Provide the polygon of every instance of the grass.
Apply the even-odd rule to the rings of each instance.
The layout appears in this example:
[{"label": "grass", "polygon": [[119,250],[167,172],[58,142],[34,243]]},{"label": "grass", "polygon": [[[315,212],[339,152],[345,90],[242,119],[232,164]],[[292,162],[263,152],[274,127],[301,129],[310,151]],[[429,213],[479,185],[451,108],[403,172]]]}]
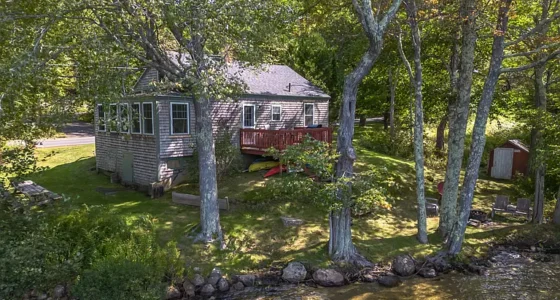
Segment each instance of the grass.
[{"label": "grass", "polygon": [[[221,250],[212,245],[193,244],[187,236],[199,223],[199,213],[197,207],[189,207],[172,204],[169,192],[161,199],[153,200],[136,191],[124,190],[112,195],[105,195],[96,191],[97,187],[116,188],[120,187],[110,183],[108,177],[95,173],[94,147],[90,145],[44,149],[37,149],[41,165],[51,169],[33,175],[31,179],[51,190],[65,195],[69,200],[67,205],[100,205],[119,214],[132,218],[149,213],[157,222],[158,234],[162,243],[173,240],[178,242],[188,267],[199,266],[206,270],[218,265],[227,272],[243,272],[293,260],[304,261],[314,265],[325,265],[330,263],[325,249],[328,238],[328,214],[320,211],[311,204],[292,201],[275,202],[259,208],[236,205],[229,211],[220,213],[221,223],[226,237],[227,249]],[[438,222],[438,218],[428,218],[430,244],[419,245],[415,239],[416,225],[414,164],[409,161],[358,148],[357,169],[385,166],[394,176],[394,185],[389,196],[393,208],[382,214],[370,215],[354,220],[353,229],[354,241],[360,252],[372,261],[385,262],[398,254],[407,253],[417,256],[424,256],[439,250],[441,241],[435,232]],[[511,226],[510,219],[499,219],[504,224],[488,228],[468,228],[465,241],[465,250],[470,254],[483,253],[489,242],[506,235],[511,231],[523,225]],[[267,179],[262,179],[262,172],[237,174],[219,184],[219,196],[240,199],[263,187]],[[473,207],[488,211],[496,194],[510,194],[511,187],[510,183],[482,177],[478,182]],[[432,180],[426,184],[427,196],[436,196],[436,184],[443,179],[444,172],[427,169],[426,176]],[[284,228],[280,219],[284,215],[304,219],[306,223],[299,228]],[[196,186],[192,185],[178,186],[177,191],[196,192]]]}]

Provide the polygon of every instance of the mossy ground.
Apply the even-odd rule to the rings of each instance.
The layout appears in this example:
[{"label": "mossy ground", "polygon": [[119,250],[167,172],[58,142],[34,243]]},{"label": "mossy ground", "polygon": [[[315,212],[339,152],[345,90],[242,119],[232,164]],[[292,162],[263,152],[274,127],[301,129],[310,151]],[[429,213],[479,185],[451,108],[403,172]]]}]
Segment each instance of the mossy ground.
[{"label": "mossy ground", "polygon": [[[290,201],[275,202],[262,206],[233,205],[231,211],[221,211],[221,222],[226,238],[227,248],[223,251],[212,245],[193,244],[187,236],[199,222],[198,208],[172,204],[170,192],[160,199],[153,200],[141,193],[129,190],[120,191],[114,195],[105,195],[96,191],[97,187],[120,187],[110,183],[108,177],[95,173],[94,145],[42,149],[36,150],[41,164],[50,168],[32,176],[33,180],[51,190],[65,195],[70,200],[64,205],[99,205],[130,218],[149,213],[158,223],[158,234],[162,243],[171,240],[178,241],[186,261],[187,267],[198,266],[208,269],[217,265],[228,272],[243,272],[293,260],[305,261],[315,265],[329,264],[326,248],[328,237],[328,218],[325,212],[317,209],[313,204]],[[386,261],[399,254],[406,253],[421,257],[441,250],[441,241],[436,232],[438,218],[428,218],[428,224],[430,244],[420,245],[415,239],[416,227],[416,212],[414,162],[358,148],[357,168],[386,167],[395,179],[388,196],[393,208],[382,213],[355,219],[353,225],[353,239],[360,252],[373,262]],[[513,230],[525,227],[521,219],[497,217],[498,225],[487,228],[468,228],[465,241],[465,251],[469,254],[482,254],[490,242],[507,235]],[[260,172],[252,173],[241,173],[223,180],[219,185],[219,196],[239,199],[263,188],[265,181]],[[489,211],[496,194],[510,194],[511,182],[497,181],[483,176],[478,182],[473,208]],[[437,196],[436,186],[443,178],[444,172],[428,169],[425,176],[431,180],[426,183],[427,196]],[[306,224],[297,228],[284,228],[280,219],[283,215],[304,219]],[[196,187],[192,185],[177,186],[178,191],[195,191]]]}]

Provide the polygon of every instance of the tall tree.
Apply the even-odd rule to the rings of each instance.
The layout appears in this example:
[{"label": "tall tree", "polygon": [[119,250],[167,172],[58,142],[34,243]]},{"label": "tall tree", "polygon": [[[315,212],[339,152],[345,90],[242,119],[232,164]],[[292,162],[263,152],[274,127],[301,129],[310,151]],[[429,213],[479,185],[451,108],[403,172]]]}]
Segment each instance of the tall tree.
[{"label": "tall tree", "polygon": [[415,0],[405,0],[404,2],[411,31],[411,38],[414,51],[414,72],[403,50],[400,33],[398,39],[398,46],[399,52],[407,70],[414,93],[414,153],[416,177],[417,216],[417,230],[418,228],[417,238],[420,243],[424,244],[428,243],[427,230],[426,201],[424,188],[425,184],[424,173],[424,151],[423,140],[424,128],[422,82],[421,45],[421,41],[420,32],[417,20],[418,10]]},{"label": "tall tree", "polygon": [[476,24],[477,17],[476,0],[461,0],[460,14],[462,41],[461,49],[457,99],[450,106],[448,144],[447,169],[446,170],[439,229],[442,236],[447,237],[457,219],[457,195],[459,188],[459,182],[463,156],[464,152],[465,139],[471,96],[471,92],[473,77],[475,48],[477,39]]},{"label": "tall tree", "polygon": [[283,11],[272,1],[257,1],[253,0],[235,1],[220,0],[207,2],[203,1],[181,1],[165,2],[116,0],[118,1],[94,1],[84,6],[81,17],[102,29],[115,46],[147,66],[157,69],[165,78],[165,82],[160,88],[173,90],[194,100],[196,123],[196,141],[199,164],[200,189],[201,201],[200,218],[201,230],[196,240],[205,242],[224,241],[220,224],[217,194],[216,162],[211,115],[211,102],[233,97],[242,91],[244,86],[236,77],[228,75],[226,56],[233,54],[242,61],[249,63],[261,62],[265,55],[265,47],[276,38],[273,33],[277,25],[283,24]]},{"label": "tall tree", "polygon": [[463,185],[460,197],[459,215],[453,227],[448,240],[448,250],[449,254],[454,255],[460,252],[470,212],[480,165],[486,140],[485,132],[491,105],[493,101],[495,88],[498,81],[501,69],[505,44],[505,36],[509,19],[508,15],[512,0],[502,0],[499,5],[499,10],[496,28],[494,31],[494,37],[489,70],[485,82],[481,99],[479,103],[472,135],[472,140],[471,149]]},{"label": "tall tree", "polygon": [[[336,176],[339,181],[344,179],[348,180],[348,185],[351,185],[351,179],[354,173],[353,166],[356,159],[356,152],[352,144],[354,133],[354,122],[356,114],[356,106],[358,87],[362,80],[372,69],[383,48],[383,38],[389,24],[394,17],[402,0],[393,0],[384,14],[379,11],[374,13],[370,0],[352,0],[357,15],[368,41],[368,48],[353,71],[345,77],[339,118],[340,122],[337,141],[337,151],[340,156],[336,165]],[[338,195],[342,204],[341,208],[331,211],[330,216],[330,228],[329,253],[334,261],[347,261],[362,265],[371,265],[357,251],[352,242],[351,231],[351,201],[342,190],[338,190]]]}]

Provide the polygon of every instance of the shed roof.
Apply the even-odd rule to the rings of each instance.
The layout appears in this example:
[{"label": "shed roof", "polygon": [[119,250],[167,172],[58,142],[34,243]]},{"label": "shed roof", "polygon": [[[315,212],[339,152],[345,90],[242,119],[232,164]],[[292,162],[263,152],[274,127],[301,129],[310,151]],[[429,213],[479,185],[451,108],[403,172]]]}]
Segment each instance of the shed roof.
[{"label": "shed roof", "polygon": [[509,139],[507,143],[510,143],[515,146],[521,150],[526,151],[524,152],[529,152],[529,149],[524,143],[517,139],[511,139],[510,141]]}]

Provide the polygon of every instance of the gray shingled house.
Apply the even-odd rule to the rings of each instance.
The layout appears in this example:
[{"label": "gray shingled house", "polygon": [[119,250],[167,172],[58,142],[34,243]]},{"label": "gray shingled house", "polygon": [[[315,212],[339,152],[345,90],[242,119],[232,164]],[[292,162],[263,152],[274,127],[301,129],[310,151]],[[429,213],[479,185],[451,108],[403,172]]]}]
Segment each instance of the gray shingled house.
[{"label": "gray shingled house", "polygon": [[[167,94],[146,94],[155,81],[160,80],[157,70],[148,67],[138,80],[134,89],[137,92],[112,103],[98,103],[95,112],[97,170],[117,174],[123,183],[146,187],[158,182],[168,187],[189,170],[185,162],[185,158],[192,155],[195,148],[195,117],[192,99],[171,93]],[[232,143],[239,146],[242,153],[248,155],[263,155],[270,146],[282,149],[286,146],[300,141],[306,133],[317,139],[332,142],[332,132],[328,125],[329,96],[286,65],[267,65],[258,69],[238,69],[232,70],[247,86],[246,92],[235,101],[213,103],[214,129],[215,133],[226,129],[235,134]]]}]

